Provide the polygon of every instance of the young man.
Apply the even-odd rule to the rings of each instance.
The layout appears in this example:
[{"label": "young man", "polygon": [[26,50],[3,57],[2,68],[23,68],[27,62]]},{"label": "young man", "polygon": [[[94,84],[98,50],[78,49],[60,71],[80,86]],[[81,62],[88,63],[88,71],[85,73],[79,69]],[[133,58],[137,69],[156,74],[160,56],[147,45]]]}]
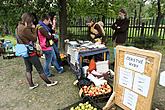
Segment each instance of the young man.
[{"label": "young man", "polygon": [[50,72],[50,70],[49,69],[51,64],[53,64],[54,68],[56,69],[58,73],[63,73],[64,69],[63,71],[63,67],[60,67],[57,61],[56,55],[52,46],[53,42],[52,41],[53,38],[50,32],[52,30],[47,26],[49,25],[51,21],[50,18],[52,18],[48,15],[44,14],[42,17],[42,19],[37,26],[38,31],[36,32],[38,32],[38,36],[40,44],[41,47],[44,55],[45,55],[45,59],[44,70],[47,77],[55,76]]}]

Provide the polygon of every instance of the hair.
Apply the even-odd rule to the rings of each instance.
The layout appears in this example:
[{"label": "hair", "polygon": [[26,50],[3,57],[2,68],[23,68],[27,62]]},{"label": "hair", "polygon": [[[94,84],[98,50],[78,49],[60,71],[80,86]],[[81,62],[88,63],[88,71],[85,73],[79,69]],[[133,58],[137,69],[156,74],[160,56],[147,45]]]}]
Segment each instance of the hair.
[{"label": "hair", "polygon": [[54,12],[50,12],[49,15],[52,22],[54,17],[55,15],[56,17],[56,13]]},{"label": "hair", "polygon": [[21,21],[24,25],[25,23],[25,21],[28,25],[32,25],[30,24],[33,23],[34,20],[34,16],[30,13],[23,13],[21,17]]},{"label": "hair", "polygon": [[36,25],[38,24],[38,15],[37,17],[36,13],[32,13],[32,14],[34,17],[34,19],[33,24]]},{"label": "hair", "polygon": [[47,20],[52,17],[48,14],[43,14],[41,18],[42,21],[46,20],[45,19]]},{"label": "hair", "polygon": [[126,14],[124,15],[127,16],[127,11],[126,10],[122,8],[121,10],[120,8],[119,12]]}]

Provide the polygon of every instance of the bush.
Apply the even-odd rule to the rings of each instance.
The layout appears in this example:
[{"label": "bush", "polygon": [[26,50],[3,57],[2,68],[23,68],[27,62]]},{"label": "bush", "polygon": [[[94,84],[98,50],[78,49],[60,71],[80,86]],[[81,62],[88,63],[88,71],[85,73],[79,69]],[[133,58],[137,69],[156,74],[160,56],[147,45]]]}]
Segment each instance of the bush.
[{"label": "bush", "polygon": [[158,37],[154,37],[140,36],[142,37],[137,37],[134,39],[134,43],[135,45],[134,46],[138,48],[147,49],[153,49],[153,46],[157,44],[159,41]]}]

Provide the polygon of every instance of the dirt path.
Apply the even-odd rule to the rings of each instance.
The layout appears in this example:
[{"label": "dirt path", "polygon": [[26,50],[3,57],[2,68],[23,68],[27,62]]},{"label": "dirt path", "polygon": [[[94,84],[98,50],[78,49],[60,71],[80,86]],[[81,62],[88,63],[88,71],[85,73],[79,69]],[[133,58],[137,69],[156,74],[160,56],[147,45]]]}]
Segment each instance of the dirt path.
[{"label": "dirt path", "polygon": [[[32,91],[28,90],[28,86],[25,79],[24,74],[24,65],[22,59],[18,58],[16,58],[9,60],[3,60],[1,56],[0,59],[0,110],[56,110],[61,109],[79,100],[80,99],[78,95],[78,88],[72,84],[75,79],[74,73],[73,75],[66,65],[65,69],[66,71],[62,74],[58,74],[52,69],[53,73],[55,73],[55,77],[52,78],[52,80],[57,80],[61,82],[56,86],[52,87],[49,88],[45,87],[44,83],[39,77],[36,71],[34,70],[33,76],[34,82],[39,84],[40,86]],[[153,109],[158,108],[161,110],[165,110],[165,87],[163,87],[157,84],[154,97],[153,100]],[[161,65],[160,71],[161,71],[165,70],[165,56],[162,60]]]}]

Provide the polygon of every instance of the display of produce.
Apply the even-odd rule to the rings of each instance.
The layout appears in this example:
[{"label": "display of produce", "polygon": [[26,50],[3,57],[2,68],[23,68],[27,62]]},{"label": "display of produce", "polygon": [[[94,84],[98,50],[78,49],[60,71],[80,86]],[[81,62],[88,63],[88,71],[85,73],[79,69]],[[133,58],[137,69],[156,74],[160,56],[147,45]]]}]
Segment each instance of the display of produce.
[{"label": "display of produce", "polygon": [[87,101],[88,102],[83,103],[79,103],[79,105],[75,107],[71,107],[70,110],[98,110],[98,109],[94,107]]},{"label": "display of produce", "polygon": [[112,90],[112,89],[106,82],[105,84],[98,87],[93,85],[93,84],[89,86],[84,86],[82,87],[82,91],[85,97],[86,96],[96,96],[104,94],[107,94],[111,92]]}]

